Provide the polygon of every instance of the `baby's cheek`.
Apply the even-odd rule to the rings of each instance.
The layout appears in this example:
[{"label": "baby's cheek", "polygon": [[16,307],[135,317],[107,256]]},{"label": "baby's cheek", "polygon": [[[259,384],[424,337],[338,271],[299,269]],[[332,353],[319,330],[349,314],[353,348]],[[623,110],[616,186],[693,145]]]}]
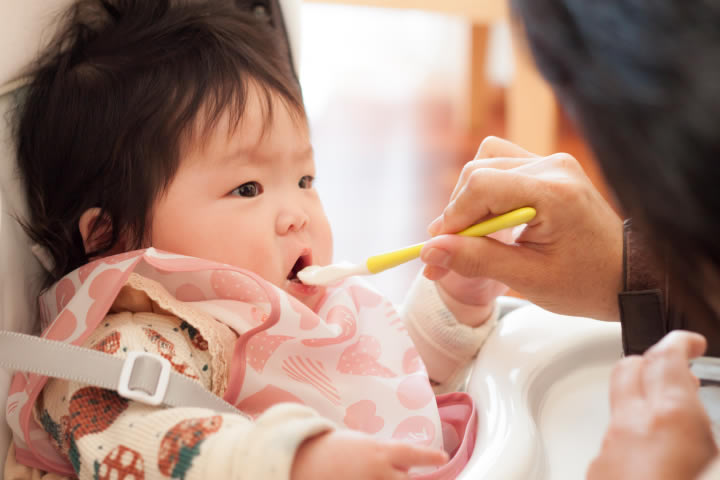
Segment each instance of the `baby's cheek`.
[{"label": "baby's cheek", "polygon": [[252,248],[238,245],[228,257],[232,257],[232,261],[225,262],[241,268],[247,269],[255,273],[274,284],[279,285],[281,281],[285,280],[287,273],[282,271],[281,262],[282,256],[281,252],[275,252],[264,245],[259,245]]},{"label": "baby's cheek", "polygon": [[333,256],[333,241],[332,232],[329,224],[325,218],[324,225],[320,226],[323,228],[318,229],[316,244],[313,248],[313,263],[322,265],[331,263]]}]

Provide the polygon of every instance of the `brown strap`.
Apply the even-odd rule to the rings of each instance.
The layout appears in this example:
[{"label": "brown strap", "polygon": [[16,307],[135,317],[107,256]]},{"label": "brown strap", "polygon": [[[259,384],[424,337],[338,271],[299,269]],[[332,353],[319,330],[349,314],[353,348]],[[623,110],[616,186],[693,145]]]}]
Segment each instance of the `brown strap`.
[{"label": "brown strap", "polygon": [[661,263],[652,254],[644,235],[633,227],[632,219],[629,219],[624,222],[624,242],[623,261],[624,283],[624,291],[640,291],[652,289],[658,289],[664,291],[666,287],[666,283],[665,273],[661,267]]},{"label": "brown strap", "polygon": [[626,355],[641,354],[658,341],[667,333],[665,327],[663,303],[663,296],[660,290],[650,290],[627,292],[623,292],[618,295],[621,320],[623,349]]},{"label": "brown strap", "polygon": [[707,356],[720,356],[720,319],[712,309],[698,301],[683,297],[668,275],[663,269],[665,262],[656,260],[650,251],[644,237],[633,226],[632,221],[626,220],[624,227],[624,246],[623,265],[625,284],[624,292],[618,295],[622,329],[623,346],[626,354],[640,354],[672,330],[683,329],[702,333],[708,341]]},{"label": "brown strap", "polygon": [[666,277],[651,253],[643,236],[632,228],[632,219],[624,222],[624,243],[623,256],[624,290],[618,297],[622,329],[623,348],[626,355],[641,354],[660,339],[669,331],[666,319],[667,306]]}]

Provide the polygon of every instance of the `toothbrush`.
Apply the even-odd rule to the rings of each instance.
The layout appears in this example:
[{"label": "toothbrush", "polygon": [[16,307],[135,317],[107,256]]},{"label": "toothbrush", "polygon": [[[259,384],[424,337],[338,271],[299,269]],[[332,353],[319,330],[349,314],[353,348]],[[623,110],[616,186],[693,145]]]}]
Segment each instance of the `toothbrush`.
[{"label": "toothbrush", "polygon": [[[325,266],[312,265],[304,268],[298,272],[297,276],[303,284],[326,286],[337,282],[349,276],[375,274],[405,263],[418,257],[425,242],[370,257],[363,264],[359,265],[348,262],[344,262]],[[529,207],[523,207],[476,224],[456,234],[458,235],[476,237],[488,235],[498,231],[527,223],[535,217],[536,209]]]}]

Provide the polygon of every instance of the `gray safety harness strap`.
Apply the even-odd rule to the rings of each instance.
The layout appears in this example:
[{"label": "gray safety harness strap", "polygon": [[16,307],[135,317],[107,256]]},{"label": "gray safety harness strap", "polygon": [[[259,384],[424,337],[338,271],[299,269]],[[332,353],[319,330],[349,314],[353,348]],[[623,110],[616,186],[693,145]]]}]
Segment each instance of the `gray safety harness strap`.
[{"label": "gray safety harness strap", "polygon": [[208,408],[220,412],[242,414],[237,409],[209,391],[202,384],[172,370],[170,363],[160,355],[143,352],[129,352],[125,359],[91,349],[79,347],[66,343],[14,332],[2,331],[0,335],[0,366],[10,370],[29,372],[51,377],[74,381],[116,391],[123,397],[152,405],[165,405],[175,407],[197,407]]}]

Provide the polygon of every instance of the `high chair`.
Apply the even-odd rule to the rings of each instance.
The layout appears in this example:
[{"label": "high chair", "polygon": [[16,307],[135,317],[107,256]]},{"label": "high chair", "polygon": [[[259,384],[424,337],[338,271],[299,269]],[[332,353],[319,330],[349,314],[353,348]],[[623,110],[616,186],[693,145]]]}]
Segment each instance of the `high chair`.
[{"label": "high chair", "polygon": [[[516,299],[501,298],[502,317],[499,325],[481,350],[469,376],[459,383],[474,397],[478,410],[478,433],[472,459],[459,478],[478,479],[581,478],[588,463],[599,447],[608,416],[607,387],[610,366],[621,356],[620,325],[555,315]],[[42,269],[18,221],[27,216],[26,203],[17,175],[9,115],[16,95],[22,95],[22,71],[52,33],[54,14],[71,4],[72,0],[5,0],[0,7],[0,146],[0,331],[29,333],[36,315],[36,301]],[[70,352],[52,344],[39,345],[23,336],[10,337],[5,333],[0,336],[0,358],[15,355],[3,364],[20,370],[37,368],[53,374],[53,368],[83,361],[83,352]],[[239,8],[251,8],[259,15],[269,15],[276,27],[285,30],[297,72],[300,0],[248,1],[238,2]],[[165,400],[171,404],[204,405],[223,412],[232,407],[173,372],[169,375],[171,390]],[[0,416],[4,417],[11,371],[0,369]],[[4,421],[0,426],[0,473],[3,467],[10,439],[9,431]],[[105,373],[114,369],[119,372],[124,361],[110,357],[113,361],[100,358]]]}]

